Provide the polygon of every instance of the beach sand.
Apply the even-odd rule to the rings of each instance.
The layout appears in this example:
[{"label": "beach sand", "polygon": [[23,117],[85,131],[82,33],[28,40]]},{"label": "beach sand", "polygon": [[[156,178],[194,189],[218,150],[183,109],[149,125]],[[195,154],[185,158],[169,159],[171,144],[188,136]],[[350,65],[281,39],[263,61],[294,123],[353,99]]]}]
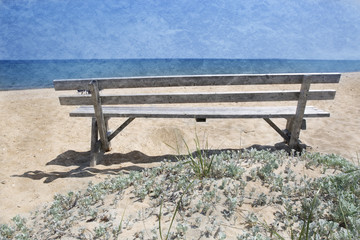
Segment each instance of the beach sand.
[{"label": "beach sand", "polygon": [[[173,155],[177,152],[171,147],[178,147],[182,153],[187,152],[182,139],[192,146],[196,134],[198,135],[202,146],[208,145],[209,149],[238,149],[257,145],[265,148],[273,146],[282,141],[281,137],[261,119],[209,120],[204,123],[197,123],[192,119],[137,119],[132,123],[116,138],[112,142],[112,151],[106,154],[103,162],[93,168],[88,167],[90,142],[90,130],[91,120],[87,118],[69,118],[69,112],[75,107],[60,106],[58,96],[62,94],[51,89],[42,89],[38,90],[0,91],[0,167],[0,223],[5,223],[17,214],[25,216],[29,211],[33,211],[43,204],[52,200],[55,193],[65,193],[71,190],[77,190],[85,188],[89,181],[97,182],[120,171],[129,170],[139,170],[145,167],[155,166],[167,155]],[[307,130],[301,132],[300,139],[309,146],[310,151],[338,154],[354,162],[360,161],[360,73],[347,73],[342,75],[340,83],[333,87],[338,91],[334,101],[311,102],[307,103],[331,112],[331,118],[316,118],[307,120]],[[110,124],[114,129],[123,119],[115,119]],[[285,120],[276,120],[279,124],[285,125]]]}]

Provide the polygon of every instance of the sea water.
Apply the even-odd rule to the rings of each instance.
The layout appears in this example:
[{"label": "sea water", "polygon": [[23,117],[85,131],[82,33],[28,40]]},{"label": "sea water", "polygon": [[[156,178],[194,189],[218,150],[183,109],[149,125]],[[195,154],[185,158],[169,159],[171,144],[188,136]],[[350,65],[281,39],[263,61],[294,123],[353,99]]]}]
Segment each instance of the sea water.
[{"label": "sea water", "polygon": [[175,75],[219,74],[236,74],[277,73],[328,72],[351,72],[360,71],[360,60],[294,60],[272,59],[116,59],[102,60],[97,59],[93,60],[0,60],[0,90],[32,89],[35,88],[49,88],[53,87],[52,82],[55,79],[92,78],[115,77],[144,76]]}]

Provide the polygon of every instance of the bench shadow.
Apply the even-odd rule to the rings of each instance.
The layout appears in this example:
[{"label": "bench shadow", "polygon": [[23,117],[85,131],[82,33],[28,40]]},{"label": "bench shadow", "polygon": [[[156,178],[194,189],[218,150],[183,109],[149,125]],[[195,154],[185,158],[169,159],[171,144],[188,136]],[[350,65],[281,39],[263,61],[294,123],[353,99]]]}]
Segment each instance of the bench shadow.
[{"label": "bench shadow", "polygon": [[[117,167],[112,168],[100,169],[96,167],[89,167],[90,151],[86,152],[78,152],[70,150],[59,155],[54,159],[45,164],[46,166],[53,165],[67,167],[77,167],[67,171],[55,171],[47,172],[39,170],[28,171],[20,175],[12,175],[12,177],[22,177],[37,180],[45,179],[43,183],[50,183],[60,178],[79,178],[92,177],[98,174],[115,175],[122,171],[140,171],[145,168],[135,164],[142,164],[160,162],[166,159],[172,161],[176,161],[176,155],[149,156],[138,151],[133,151],[125,154],[117,153],[108,153],[103,156],[103,161],[96,165],[111,166],[113,165]],[[132,163],[133,165],[124,167],[118,166],[122,163]]]},{"label": "bench shadow", "polygon": [[[103,160],[97,165],[110,166],[115,166],[112,168],[100,169],[96,167],[89,167],[90,152],[78,152],[70,150],[61,154],[54,159],[48,162],[46,165],[54,165],[68,167],[76,166],[76,168],[66,171],[55,171],[47,172],[39,170],[28,171],[20,175],[12,175],[12,177],[18,177],[29,178],[33,180],[39,180],[44,179],[43,183],[50,183],[60,178],[81,178],[92,177],[98,174],[115,175],[120,172],[137,171],[141,171],[145,169],[145,167],[138,166],[135,164],[141,164],[161,162],[165,159],[174,162],[178,159],[186,156],[172,155],[149,156],[139,151],[133,151],[125,154],[119,153],[108,153],[103,156]],[[268,151],[284,150],[289,152],[289,147],[283,143],[278,143],[273,146],[269,145],[253,145],[249,147],[241,149],[226,149],[206,150],[207,154],[216,154],[224,151],[239,150],[243,151],[251,148],[259,150],[270,150]],[[124,167],[118,166],[124,163],[132,163],[133,165]]]}]

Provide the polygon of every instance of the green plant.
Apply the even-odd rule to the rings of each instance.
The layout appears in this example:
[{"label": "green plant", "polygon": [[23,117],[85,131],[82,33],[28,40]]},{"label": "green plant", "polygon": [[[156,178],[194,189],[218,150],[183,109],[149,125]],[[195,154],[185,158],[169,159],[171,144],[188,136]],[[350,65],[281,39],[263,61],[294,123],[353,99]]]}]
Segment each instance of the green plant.
[{"label": "green plant", "polygon": [[310,223],[311,223],[313,219],[314,211],[316,207],[319,203],[318,202],[318,195],[320,191],[321,190],[319,190],[314,197],[311,203],[310,209],[307,209],[306,207],[305,211],[307,212],[307,216],[306,220],[303,225],[299,236],[298,240],[305,239],[309,239],[309,231]]},{"label": "green plant", "polygon": [[0,227],[0,239],[19,239],[24,240],[31,239],[31,235],[30,230],[26,225],[26,220],[18,215],[12,219],[12,220],[15,225],[14,227],[9,226],[5,224],[1,224]]},{"label": "green plant", "polygon": [[176,227],[176,233],[177,235],[182,237],[185,236],[188,229],[188,225],[185,223],[178,223]]},{"label": "green plant", "polygon": [[117,238],[118,236],[122,231],[124,217],[126,209],[124,209],[119,225],[118,224],[115,228],[114,226],[113,233],[114,237]]},{"label": "green plant", "polygon": [[[305,216],[305,218],[302,224],[301,230],[298,236],[296,237],[292,228],[290,231],[292,231],[290,235],[292,240],[308,240],[310,236],[310,224],[312,223],[313,219],[314,212],[316,208],[319,203],[318,196],[320,189],[315,195],[310,204],[307,204],[307,202],[303,203],[303,208]],[[277,231],[267,225],[266,223],[262,223],[261,225],[267,229],[273,235],[275,235],[278,239],[285,240],[285,238],[280,235]]]},{"label": "green plant", "polygon": [[258,218],[255,213],[251,212],[249,213],[245,216],[245,222],[248,227],[251,227],[256,225],[258,221]]},{"label": "green plant", "polygon": [[14,234],[16,230],[9,226],[10,225],[5,224],[1,224],[0,227],[0,235],[1,239],[11,239]]},{"label": "green plant", "polygon": [[[185,191],[184,191],[176,205],[171,221],[169,227],[165,240],[167,240],[168,239],[170,235],[170,231],[174,222],[175,218],[180,206],[183,196],[187,193],[189,189],[192,185],[194,181],[192,181],[187,187]],[[158,217],[159,231],[160,237],[162,240],[164,239],[162,235],[161,219],[162,215],[162,211],[163,201],[160,206],[159,214]]]},{"label": "green plant", "polygon": [[185,141],[184,142],[188,152],[188,159],[183,163],[188,164],[189,164],[193,170],[196,176],[200,179],[202,179],[209,176],[211,172],[214,156],[209,157],[208,155],[207,157],[206,151],[201,149],[200,146],[200,142],[198,136],[197,135],[195,139],[194,140],[196,146],[196,150],[194,154],[191,153],[189,147]]},{"label": "green plant", "polygon": [[99,226],[94,228],[95,238],[99,238],[105,236],[107,233],[106,227],[102,225]]}]

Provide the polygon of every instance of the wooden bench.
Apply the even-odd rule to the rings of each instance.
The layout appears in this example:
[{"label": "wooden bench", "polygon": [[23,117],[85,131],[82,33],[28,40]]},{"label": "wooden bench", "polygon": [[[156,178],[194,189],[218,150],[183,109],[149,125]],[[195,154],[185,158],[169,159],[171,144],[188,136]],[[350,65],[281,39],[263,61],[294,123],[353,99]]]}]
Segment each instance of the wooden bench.
[{"label": "wooden bench", "polygon": [[[310,90],[310,84],[319,84],[338,83],[341,75],[337,73],[313,73],[309,74],[252,74],[218,75],[172,76],[140,77],[105,78],[99,79],[76,79],[54,80],[55,90],[75,90],[82,91],[86,94],[79,94],[60,96],[60,105],[82,105],[70,113],[71,117],[92,117],[91,144],[91,155],[90,166],[94,166],[104,153],[110,150],[110,141],[136,118],[193,118],[199,121],[204,121],[208,118],[262,118],[279,134],[292,149],[300,150],[299,137],[300,131],[304,126],[304,118],[329,117],[329,113],[311,106],[306,106],[307,100],[332,100],[335,96],[335,90]],[[263,85],[282,86],[292,84],[297,86],[295,90],[247,91],[217,91],[215,86],[252,85]],[[189,87],[212,86],[211,92],[200,92],[202,91],[167,93],[140,93],[140,89],[151,88]],[[242,106],[230,106],[217,105],[213,103],[274,102],[276,101],[292,101],[297,103],[292,106]],[[108,120],[115,117],[128,118],[124,123],[111,133],[108,132]],[[104,94],[100,91],[104,89],[123,89],[132,88],[139,91],[135,94]],[[281,130],[270,118],[283,118],[287,119],[285,130]],[[211,103],[211,106],[190,106],[186,103]]]}]

